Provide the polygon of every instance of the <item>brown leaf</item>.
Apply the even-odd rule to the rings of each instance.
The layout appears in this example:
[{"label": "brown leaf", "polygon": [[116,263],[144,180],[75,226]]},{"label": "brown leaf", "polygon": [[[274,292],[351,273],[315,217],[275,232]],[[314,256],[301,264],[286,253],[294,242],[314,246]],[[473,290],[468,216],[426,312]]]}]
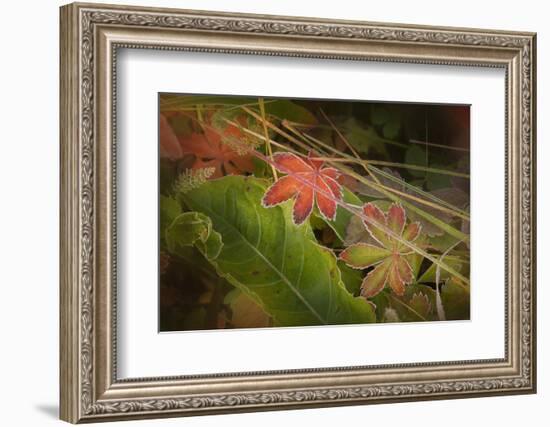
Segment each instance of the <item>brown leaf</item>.
[{"label": "brown leaf", "polygon": [[234,327],[243,328],[253,328],[270,326],[270,317],[263,311],[261,307],[245,294],[241,292],[241,293],[232,299],[230,305],[232,312],[231,322]]}]

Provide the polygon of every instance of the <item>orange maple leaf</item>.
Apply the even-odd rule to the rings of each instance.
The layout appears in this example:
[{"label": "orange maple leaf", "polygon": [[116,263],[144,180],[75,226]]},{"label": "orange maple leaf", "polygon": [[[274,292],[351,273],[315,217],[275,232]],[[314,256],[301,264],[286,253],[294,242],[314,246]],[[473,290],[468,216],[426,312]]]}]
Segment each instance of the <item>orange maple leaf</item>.
[{"label": "orange maple leaf", "polygon": [[329,220],[335,220],[337,205],[336,200],[342,200],[342,189],[337,180],[340,173],[334,168],[323,166],[324,162],[314,158],[310,155],[303,159],[291,153],[284,152],[273,154],[273,164],[278,171],[288,174],[277,180],[266,192],[262,200],[263,207],[273,207],[294,197],[293,216],[293,222],[298,225],[304,222],[311,214],[315,201],[322,216]]},{"label": "orange maple leaf", "polygon": [[359,243],[349,246],[340,254],[340,258],[350,267],[358,269],[365,269],[374,265],[376,267],[365,276],[361,288],[361,294],[366,297],[373,297],[383,290],[386,284],[400,297],[404,294],[406,285],[412,283],[414,279],[412,268],[406,258],[412,252],[407,246],[384,231],[382,227],[389,229],[403,240],[413,242],[420,236],[421,227],[418,222],[410,223],[406,228],[406,212],[399,204],[393,203],[386,214],[373,203],[368,203],[363,206],[363,214],[373,222],[363,221],[369,233],[379,246],[366,243]]},{"label": "orange maple leaf", "polygon": [[192,154],[195,158],[191,169],[216,168],[211,178],[218,178],[230,174],[240,174],[254,171],[253,157],[249,154],[239,153],[228,144],[224,142],[224,138],[240,140],[245,138],[242,132],[238,127],[230,125],[219,131],[210,126],[205,126],[203,133],[195,132],[178,138],[174,133],[165,117],[161,113],[160,118],[160,138],[161,156],[176,160],[187,154]]}]

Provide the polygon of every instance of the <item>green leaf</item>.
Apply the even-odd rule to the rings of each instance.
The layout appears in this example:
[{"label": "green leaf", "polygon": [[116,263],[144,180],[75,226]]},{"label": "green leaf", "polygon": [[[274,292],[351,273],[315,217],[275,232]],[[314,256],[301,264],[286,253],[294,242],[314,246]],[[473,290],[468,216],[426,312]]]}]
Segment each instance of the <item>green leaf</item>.
[{"label": "green leaf", "polygon": [[435,292],[431,287],[418,284],[406,285],[405,293],[401,298],[390,291],[386,290],[377,295],[373,300],[377,307],[377,313],[381,321],[384,321],[384,314],[388,308],[395,310],[401,322],[413,322],[429,320],[437,320],[435,316]]},{"label": "green leaf", "polygon": [[342,261],[339,259],[337,263],[340,270],[342,280],[346,288],[351,294],[355,295],[359,295],[361,286],[363,279],[363,275],[361,270],[354,269],[348,266]]},{"label": "green leaf", "polygon": [[380,137],[373,127],[363,128],[355,119],[351,118],[346,121],[344,126],[345,128],[345,136],[349,143],[359,152],[367,155],[371,149],[381,154],[387,154],[387,152],[385,144],[394,142]]},{"label": "green leaf", "polygon": [[443,253],[449,248],[456,244],[461,240],[449,234],[445,233],[445,234],[433,236],[434,237],[430,238],[429,245],[434,249]]},{"label": "green leaf", "polygon": [[181,212],[181,208],[179,203],[175,199],[171,197],[160,195],[160,216],[159,220],[160,226],[160,236],[164,237],[166,228],[168,227]]},{"label": "green leaf", "polygon": [[[253,173],[255,177],[261,178],[265,177],[270,170],[267,163],[260,159],[256,157],[252,157],[252,161],[254,166],[254,170]],[[268,173],[271,174],[271,172]]]},{"label": "green leaf", "polygon": [[[433,173],[428,171],[426,174],[426,185],[428,190],[437,190],[449,187],[451,184],[451,176],[437,173]],[[431,168],[445,170],[449,170],[453,168],[448,165],[443,164],[436,162],[432,162],[430,165]]]},{"label": "green leaf", "polygon": [[401,129],[401,124],[402,118],[400,113],[394,109],[389,108],[387,105],[381,104],[376,105],[372,105],[370,118],[373,124],[382,127],[383,138],[394,139],[398,136]]},{"label": "green leaf", "polygon": [[[426,158],[426,152],[420,145],[416,145],[412,144],[406,152],[405,156],[404,163],[414,165],[424,166],[428,166]],[[425,177],[426,172],[421,170],[409,169],[408,171],[412,176],[419,177]]]},{"label": "green leaf", "polygon": [[266,115],[274,116],[282,120],[286,120],[302,124],[316,124],[317,121],[314,115],[307,109],[289,100],[281,99],[275,100],[265,99],[265,109]]},{"label": "green leaf", "polygon": [[358,243],[348,247],[340,254],[340,258],[348,265],[353,268],[364,269],[377,263],[391,256],[392,252],[385,248],[378,246],[365,243]]},{"label": "green leaf", "polygon": [[[356,217],[351,212],[345,209],[338,205],[336,215],[334,221],[327,220],[319,215],[319,217],[327,223],[333,230],[339,239],[344,242],[346,238],[348,226],[353,217]],[[353,193],[349,190],[343,186],[343,201],[349,205],[362,206],[363,202]]]},{"label": "green leaf", "polygon": [[450,165],[446,164],[447,159],[438,155],[428,151],[421,145],[412,145],[406,152],[404,162],[409,165],[420,166],[427,169],[425,170],[421,170],[410,168],[408,168],[408,172],[413,176],[419,178],[423,178],[423,182],[425,182],[428,190],[438,190],[451,186],[451,176],[440,173],[432,172],[429,170],[436,170],[453,172],[459,172],[459,169],[454,165]]},{"label": "green leaf", "polygon": [[189,208],[211,218],[214,233],[219,233],[224,241],[218,257],[210,260],[220,275],[255,301],[281,326],[298,326],[326,324],[368,323],[375,321],[373,309],[364,299],[354,297],[344,287],[334,253],[318,244],[308,223],[297,226],[291,221],[291,205],[287,203],[271,208],[262,208],[261,201],[267,187],[267,181],[251,177],[227,176],[220,179],[212,180],[182,196]]},{"label": "green leaf", "polygon": [[384,105],[377,105],[375,104],[371,106],[370,116],[371,122],[375,125],[382,125],[390,121],[390,113]]},{"label": "green leaf", "polygon": [[401,129],[401,125],[399,122],[395,121],[394,122],[390,122],[384,125],[383,130],[383,134],[384,138],[392,139],[396,139],[399,135]]},{"label": "green leaf", "polygon": [[170,252],[180,255],[187,254],[187,248],[190,246],[195,246],[209,259],[215,259],[219,254],[223,245],[220,234],[212,230],[212,222],[206,215],[196,212],[186,212],[176,217],[165,232],[167,245]]},{"label": "green leaf", "polygon": [[178,173],[178,163],[174,161],[165,158],[161,158],[159,162],[159,187],[162,194],[169,194],[172,187],[172,184],[177,177]]},{"label": "green leaf", "polygon": [[[457,271],[462,273],[462,267],[466,262],[458,256],[448,255],[444,257],[443,261],[448,265]],[[418,280],[418,282],[427,283],[435,283],[436,279],[436,273],[437,265],[432,264],[422,275]],[[444,280],[453,276],[446,271],[440,268],[440,280]]]},{"label": "green leaf", "polygon": [[[407,255],[404,256],[407,261],[411,267],[413,272],[413,277],[416,279],[420,270],[421,265],[424,259],[424,257],[416,252],[411,254]],[[415,242],[416,244],[420,244],[422,237],[416,240]]]},{"label": "green leaf", "polygon": [[[427,293],[419,291],[421,292],[414,293],[412,297],[408,300],[408,306],[416,313],[427,319],[428,319],[430,315],[433,311],[433,304],[429,297]],[[433,292],[430,292],[431,295]]]},{"label": "green leaf", "polygon": [[451,279],[441,287],[441,298],[447,320],[470,320],[470,292],[462,286],[457,284]]},{"label": "green leaf", "polygon": [[221,132],[227,128],[228,124],[225,120],[233,121],[238,123],[239,116],[243,114],[242,110],[239,108],[235,108],[224,108],[219,110],[212,114],[211,121],[212,126],[217,129]]}]

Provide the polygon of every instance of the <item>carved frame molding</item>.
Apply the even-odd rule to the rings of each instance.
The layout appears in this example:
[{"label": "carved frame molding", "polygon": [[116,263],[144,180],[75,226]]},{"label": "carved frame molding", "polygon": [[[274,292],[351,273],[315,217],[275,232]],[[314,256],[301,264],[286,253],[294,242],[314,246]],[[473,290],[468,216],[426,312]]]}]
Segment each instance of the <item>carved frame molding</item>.
[{"label": "carved frame molding", "polygon": [[[61,355],[61,419],[75,422],[304,407],[475,396],[505,393],[533,393],[536,387],[535,294],[535,34],[524,33],[266,16],[84,4],[71,4],[61,8]],[[164,49],[359,60],[501,67],[506,68],[507,130],[507,190],[506,355],[505,359],[364,367],[355,367],[166,378],[117,380],[116,375],[116,205],[114,134],[116,127],[116,53],[118,48]],[[287,387],[288,379],[299,386]]]}]

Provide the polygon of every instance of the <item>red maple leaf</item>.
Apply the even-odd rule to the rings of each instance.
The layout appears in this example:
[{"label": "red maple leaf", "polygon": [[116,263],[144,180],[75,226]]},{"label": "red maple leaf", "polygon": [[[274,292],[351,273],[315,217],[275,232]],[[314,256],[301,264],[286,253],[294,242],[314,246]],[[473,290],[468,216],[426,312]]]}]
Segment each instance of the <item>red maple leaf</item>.
[{"label": "red maple leaf", "polygon": [[342,189],[337,180],[340,173],[334,168],[323,166],[324,162],[309,155],[305,160],[293,154],[284,152],[273,154],[273,164],[275,168],[286,175],[277,180],[266,192],[262,200],[263,207],[273,207],[290,199],[294,198],[293,215],[293,222],[298,225],[304,222],[311,214],[315,201],[322,216],[329,220],[335,220],[337,205],[336,200],[342,200]]},{"label": "red maple leaf", "polygon": [[195,156],[191,169],[209,168],[214,167],[215,171],[210,178],[218,178],[230,174],[240,174],[254,171],[254,166],[251,155],[239,153],[228,144],[224,142],[224,138],[239,140],[244,139],[243,132],[237,127],[230,125],[221,131],[217,130],[210,126],[205,126],[203,133],[196,132],[177,138],[165,117],[161,113],[160,118],[160,136],[161,156],[176,160],[187,154]]},{"label": "red maple leaf", "polygon": [[180,144],[178,138],[170,125],[168,120],[164,114],[159,114],[159,128],[160,150],[160,156],[163,158],[167,158],[171,160],[176,160],[182,157],[183,155]]},{"label": "red maple leaf", "polygon": [[[240,174],[244,172],[253,172],[254,168],[251,155],[247,154],[243,155],[238,153],[231,147],[222,141],[222,135],[210,128],[205,128],[203,133],[194,133],[184,139],[180,139],[181,148],[184,153],[192,154],[197,158],[193,164],[192,169],[215,167],[215,171],[211,178],[218,178],[224,175],[233,174]],[[229,137],[241,138],[242,136],[239,129],[229,126],[225,131],[223,137]]]},{"label": "red maple leaf", "polygon": [[[412,253],[410,248],[401,241],[414,242],[420,234],[421,228],[419,222],[414,222],[405,227],[406,221],[406,213],[402,206],[393,203],[386,214],[373,203],[368,203],[363,206],[363,214],[371,220],[363,221],[372,238],[380,245],[374,245],[366,243],[359,243],[349,246],[340,254],[340,258],[352,268],[364,269],[372,266],[376,267],[368,273],[364,279],[361,288],[361,294],[366,297],[372,297],[378,294],[387,284],[399,297],[404,294],[406,285],[414,281],[413,271],[406,257]],[[401,239],[399,240],[386,233],[383,228],[389,229]]]}]

